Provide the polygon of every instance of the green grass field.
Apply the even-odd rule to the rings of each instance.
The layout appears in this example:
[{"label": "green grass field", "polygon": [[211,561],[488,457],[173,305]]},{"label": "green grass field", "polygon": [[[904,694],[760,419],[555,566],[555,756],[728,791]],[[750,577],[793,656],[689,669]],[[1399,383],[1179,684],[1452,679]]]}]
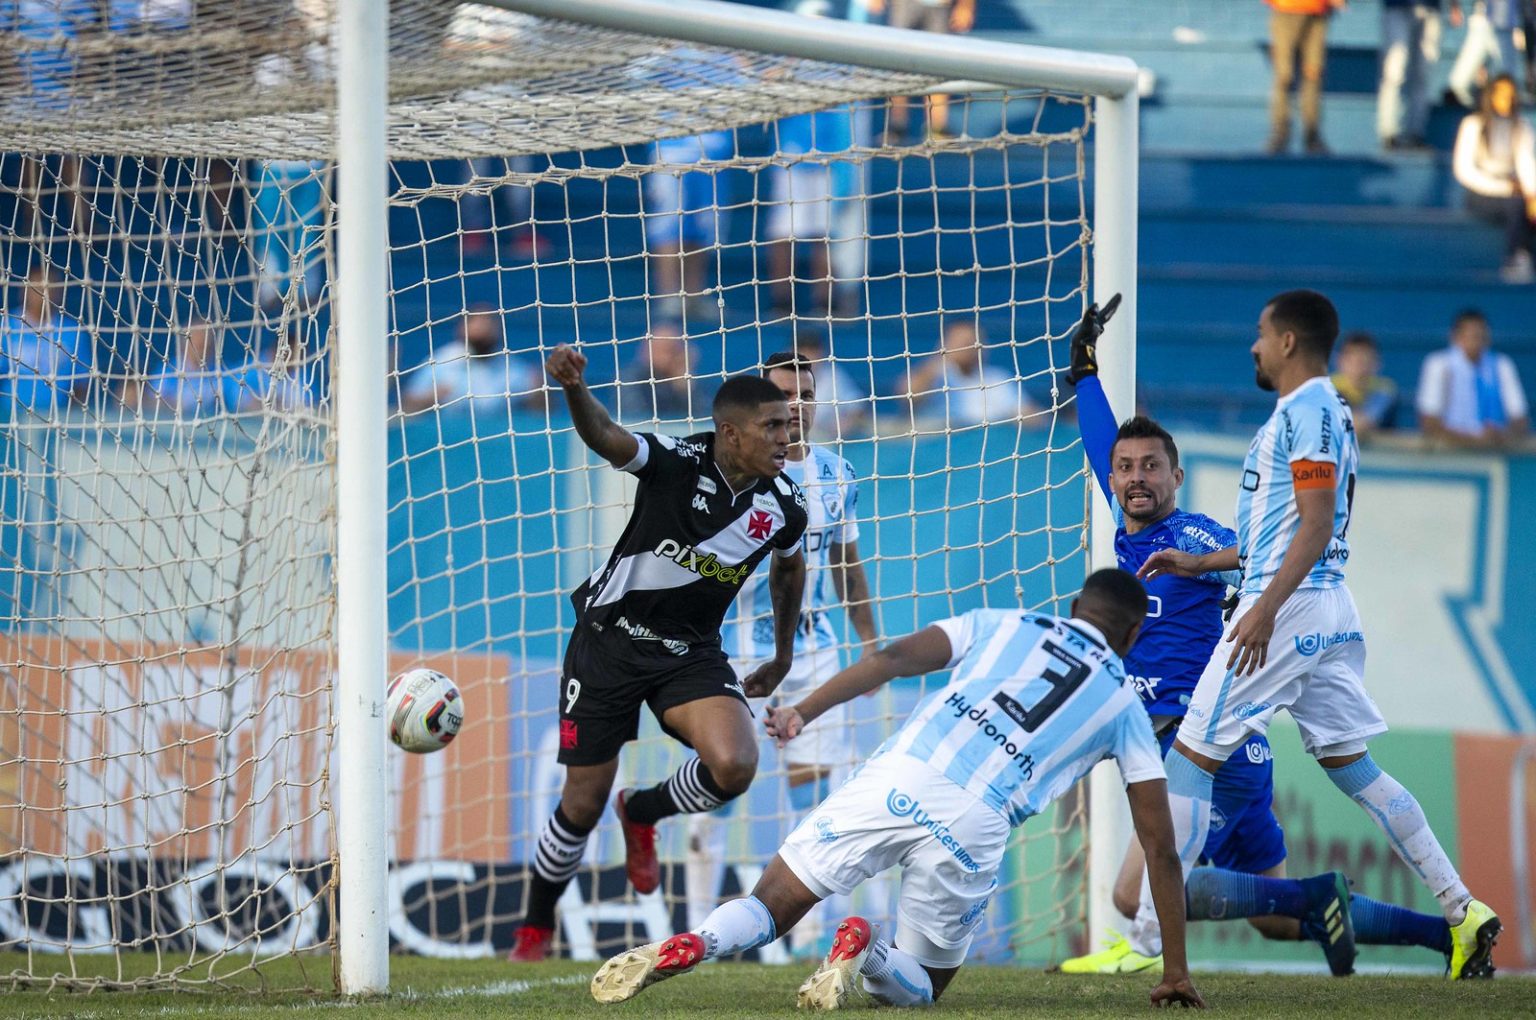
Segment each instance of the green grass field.
[{"label": "green grass field", "polygon": [[[604,1007],[591,1000],[585,987],[595,967],[567,962],[519,967],[494,961],[453,962],[398,957],[392,967],[393,995],[363,1003],[327,996],[235,991],[70,993],[23,990],[0,996],[0,1019],[66,1017],[76,1020],[195,1017],[259,1020],[330,1015],[455,1018],[673,1017],[719,1019],[793,1014],[794,991],[805,975],[804,968],[717,964],[651,988],[629,1004]],[[1212,974],[1196,976],[1207,1002],[1224,1017],[1342,1017],[1348,1020],[1477,1017],[1536,1017],[1536,979],[1505,976],[1489,982],[1455,984],[1424,976],[1358,976],[1340,981],[1321,976]],[[1142,976],[1088,979],[1050,975],[1020,968],[977,967],[961,973],[933,1013],[958,1017],[1040,1016],[1064,1020],[1132,1016],[1146,1008],[1152,981]],[[294,976],[264,968],[275,985]]]}]

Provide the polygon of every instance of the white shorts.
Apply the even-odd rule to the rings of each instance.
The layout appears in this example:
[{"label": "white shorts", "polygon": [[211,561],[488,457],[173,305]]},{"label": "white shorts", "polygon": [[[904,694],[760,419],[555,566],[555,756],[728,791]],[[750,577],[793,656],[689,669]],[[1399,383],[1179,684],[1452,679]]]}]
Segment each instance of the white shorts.
[{"label": "white shorts", "polygon": [[790,168],[781,168],[774,180],[773,203],[769,210],[766,226],[766,236],[771,240],[796,239],[821,239],[829,237],[831,214],[831,172],[828,167],[816,164],[798,164]]},{"label": "white shorts", "polygon": [[[1240,678],[1226,667],[1233,646],[1225,640],[1218,643],[1194,693],[1179,732],[1179,741],[1201,754],[1223,761],[1253,733],[1265,733],[1277,709],[1287,708],[1300,729],[1305,750],[1316,757],[1363,748],[1365,740],[1388,730],[1380,711],[1364,687],[1365,643],[1357,609],[1347,587],[1324,590],[1304,589],[1296,591],[1278,612],[1265,666]],[[1233,621],[1242,618],[1258,596],[1250,594],[1241,600]]]},{"label": "white shorts", "polygon": [[[850,763],[850,756],[855,752],[849,727],[849,711],[846,703],[834,707],[814,720],[779,752],[783,762],[790,766],[824,766],[829,768]],[[761,720],[766,704],[793,705],[836,674],[841,666],[836,648],[824,648],[812,653],[797,656],[789,672],[773,695],[767,698],[749,700],[754,714]],[[745,678],[759,663],[736,666],[738,676]]]},{"label": "white shorts", "polygon": [[792,872],[818,897],[847,893],[867,879],[899,864],[902,868],[896,944],[929,968],[957,968],[963,961],[994,889],[1011,829],[1005,817],[923,762],[897,753],[870,759],[792,832],[778,852]]}]

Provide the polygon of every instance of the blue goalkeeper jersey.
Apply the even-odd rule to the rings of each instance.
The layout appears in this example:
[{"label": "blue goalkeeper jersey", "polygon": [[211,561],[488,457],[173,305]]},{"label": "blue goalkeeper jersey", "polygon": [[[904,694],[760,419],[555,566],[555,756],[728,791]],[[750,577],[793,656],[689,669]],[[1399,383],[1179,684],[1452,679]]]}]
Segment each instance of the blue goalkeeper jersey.
[{"label": "blue goalkeeper jersey", "polygon": [[[1124,659],[1127,675],[1150,714],[1183,717],[1193,690],[1223,632],[1222,605],[1228,586],[1240,583],[1238,571],[1210,573],[1194,579],[1164,575],[1145,581],[1149,602],[1148,615],[1136,644]],[[1199,555],[1236,545],[1237,533],[1205,515],[1179,510],[1134,534],[1128,534],[1108,482],[1116,425],[1098,378],[1082,379],[1077,388],[1085,451],[1106,498],[1115,508],[1117,526],[1115,544],[1118,567],[1136,574],[1152,553],[1167,547]]]}]

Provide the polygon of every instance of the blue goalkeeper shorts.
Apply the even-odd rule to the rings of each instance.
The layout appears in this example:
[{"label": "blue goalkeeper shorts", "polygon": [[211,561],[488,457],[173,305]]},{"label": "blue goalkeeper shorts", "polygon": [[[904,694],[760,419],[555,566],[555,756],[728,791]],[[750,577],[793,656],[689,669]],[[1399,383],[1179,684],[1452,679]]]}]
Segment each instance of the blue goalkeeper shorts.
[{"label": "blue goalkeeper shorts", "polygon": [[[1214,778],[1210,829],[1202,856],[1202,862],[1237,872],[1259,874],[1283,862],[1287,856],[1282,828],[1273,811],[1273,772],[1272,753],[1264,735],[1253,735],[1227,760]],[[1165,756],[1178,730],[1175,725],[1160,740]]]}]

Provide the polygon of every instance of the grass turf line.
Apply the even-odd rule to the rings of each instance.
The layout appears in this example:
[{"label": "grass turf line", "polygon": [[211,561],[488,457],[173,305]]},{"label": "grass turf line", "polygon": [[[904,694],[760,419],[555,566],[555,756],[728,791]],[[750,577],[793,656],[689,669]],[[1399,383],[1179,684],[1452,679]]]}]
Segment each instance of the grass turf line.
[{"label": "grass turf line", "polygon": [[[541,1020],[622,1015],[719,1019],[795,1014],[794,993],[807,969],[719,963],[650,988],[631,1004],[604,1007],[591,1000],[585,986],[595,966],[565,962],[522,967],[494,961],[439,961],[416,958],[392,959],[392,995],[363,1003],[326,995],[225,991],[83,993],[23,991],[0,995],[0,1020],[67,1018],[74,1020],[169,1020],[184,1016],[201,1020],[293,1020],[320,1016],[500,1020],[513,1016],[537,1016]],[[1536,1017],[1536,979],[1504,976],[1491,982],[1452,983],[1424,976],[1358,976],[1344,980],[1310,975],[1196,974],[1196,980],[1207,1000],[1224,1017],[1349,1018],[1353,1020],[1443,1020],[1451,1016]],[[1001,1016],[1036,1016],[1062,1020],[1122,1017],[1144,1010],[1154,981],[1144,976],[1089,978],[1049,975],[1027,968],[977,967],[962,971],[937,1007],[922,1014],[995,1020]]]}]

